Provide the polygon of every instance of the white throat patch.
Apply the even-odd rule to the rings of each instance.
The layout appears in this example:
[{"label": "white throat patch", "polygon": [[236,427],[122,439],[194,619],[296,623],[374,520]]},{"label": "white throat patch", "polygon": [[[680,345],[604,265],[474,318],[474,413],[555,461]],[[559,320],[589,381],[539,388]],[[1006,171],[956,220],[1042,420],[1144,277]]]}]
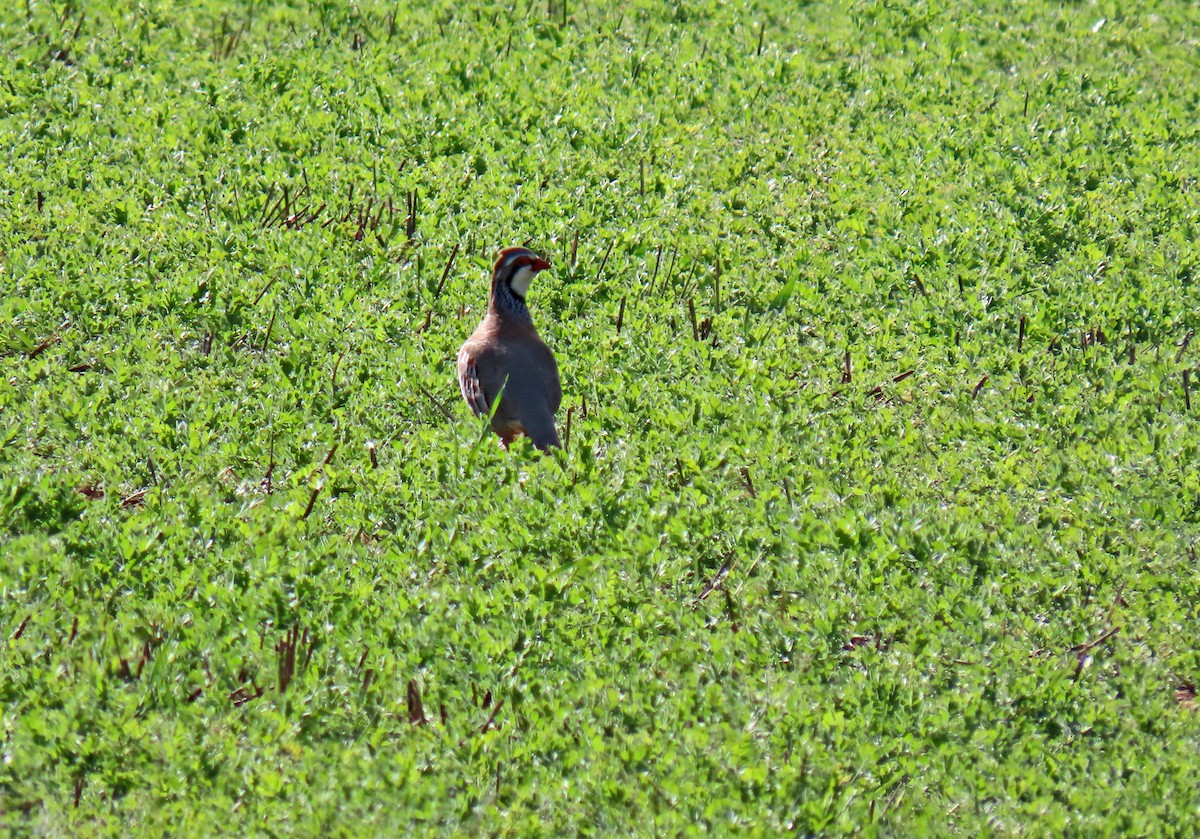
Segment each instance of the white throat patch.
[{"label": "white throat patch", "polygon": [[532,267],[526,265],[520,267],[514,274],[511,281],[511,286],[513,290],[518,296],[522,298],[526,297],[531,282],[536,272]]}]

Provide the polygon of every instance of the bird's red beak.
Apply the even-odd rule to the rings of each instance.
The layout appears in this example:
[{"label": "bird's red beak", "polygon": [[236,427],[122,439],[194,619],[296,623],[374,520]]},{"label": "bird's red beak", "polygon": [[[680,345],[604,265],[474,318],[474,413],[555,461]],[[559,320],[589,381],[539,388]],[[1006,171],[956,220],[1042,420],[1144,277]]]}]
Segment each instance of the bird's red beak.
[{"label": "bird's red beak", "polygon": [[539,257],[537,257],[532,261],[531,266],[535,271],[542,271],[551,269],[551,264],[547,261]]}]

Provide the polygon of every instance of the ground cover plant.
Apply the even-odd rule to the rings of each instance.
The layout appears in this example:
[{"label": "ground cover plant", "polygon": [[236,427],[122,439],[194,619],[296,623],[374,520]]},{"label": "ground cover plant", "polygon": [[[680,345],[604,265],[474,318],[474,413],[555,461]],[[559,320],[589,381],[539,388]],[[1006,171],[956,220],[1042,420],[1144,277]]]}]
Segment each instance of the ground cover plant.
[{"label": "ground cover plant", "polygon": [[[1196,541],[1198,528],[1196,295],[1200,89],[1194,9],[1183,3],[456,3],[24,3],[0,11],[0,322],[0,713],[0,823],[7,833],[504,834],[1187,834],[1200,814]],[[452,359],[485,304],[489,261],[506,244],[529,244],[555,263],[531,291],[535,319],[563,368],[562,450],[545,458],[523,443],[506,453],[459,401]]]}]

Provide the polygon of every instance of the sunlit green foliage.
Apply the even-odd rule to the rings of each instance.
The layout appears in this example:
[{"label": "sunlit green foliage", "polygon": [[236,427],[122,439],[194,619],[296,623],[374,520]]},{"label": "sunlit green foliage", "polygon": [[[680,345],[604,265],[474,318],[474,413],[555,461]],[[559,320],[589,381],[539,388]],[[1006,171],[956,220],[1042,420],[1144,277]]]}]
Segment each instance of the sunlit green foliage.
[{"label": "sunlit green foliage", "polygon": [[[1198,315],[1200,82],[1195,11],[1188,2],[523,3],[155,2],[9,4],[0,14],[0,541],[1,827],[23,834],[569,835],[715,833],[1188,835],[1200,814],[1200,719],[1189,701],[1200,674],[1195,540],[1200,533]],[[453,354],[481,315],[493,252],[519,242],[541,250],[556,265],[532,289],[533,315],[563,368],[565,450],[544,458],[524,443],[505,453],[458,400]]]}]

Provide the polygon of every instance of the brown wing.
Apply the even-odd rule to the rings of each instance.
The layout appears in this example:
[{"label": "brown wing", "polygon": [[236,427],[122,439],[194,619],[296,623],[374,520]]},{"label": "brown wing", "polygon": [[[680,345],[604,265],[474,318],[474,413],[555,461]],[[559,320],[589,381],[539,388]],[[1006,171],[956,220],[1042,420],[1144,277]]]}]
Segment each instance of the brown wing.
[{"label": "brown wing", "polygon": [[479,376],[477,359],[469,346],[465,344],[458,356],[458,377],[461,391],[464,399],[472,411],[477,415],[487,415],[490,411],[490,404]]}]

